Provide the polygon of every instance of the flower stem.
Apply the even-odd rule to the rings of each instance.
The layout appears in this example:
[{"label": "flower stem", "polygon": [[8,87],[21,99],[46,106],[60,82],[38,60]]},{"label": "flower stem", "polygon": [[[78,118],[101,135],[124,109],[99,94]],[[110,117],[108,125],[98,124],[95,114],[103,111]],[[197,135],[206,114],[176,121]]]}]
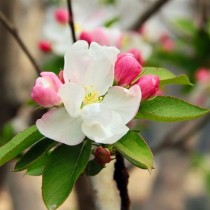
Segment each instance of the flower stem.
[{"label": "flower stem", "polygon": [[16,28],[6,17],[0,10],[0,21],[7,30],[14,38],[17,42],[23,51],[30,61],[36,71],[38,75],[40,74],[41,70],[39,66],[32,55],[31,54],[20,37]]},{"label": "flower stem", "polygon": [[114,180],[116,181],[117,187],[119,191],[121,200],[121,210],[129,210],[130,208],[130,200],[129,198],[127,186],[128,184],[129,175],[125,166],[124,159],[121,154],[117,153],[116,156],[115,168],[114,175]]},{"label": "flower stem", "polygon": [[69,24],[71,31],[73,42],[76,42],[76,37],[75,33],[74,20],[72,9],[72,4],[71,0],[67,0],[68,9],[69,13]]}]

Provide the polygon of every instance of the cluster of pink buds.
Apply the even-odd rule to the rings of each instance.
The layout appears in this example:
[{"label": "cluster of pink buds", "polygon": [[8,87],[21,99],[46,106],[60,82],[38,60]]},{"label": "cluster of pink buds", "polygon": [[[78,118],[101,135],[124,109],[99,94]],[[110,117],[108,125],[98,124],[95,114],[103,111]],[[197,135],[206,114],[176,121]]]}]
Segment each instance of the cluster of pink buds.
[{"label": "cluster of pink buds", "polygon": [[80,35],[79,39],[81,40],[85,40],[86,41],[90,44],[92,42],[96,42],[101,45],[108,46],[115,46],[118,48],[120,48],[122,43],[122,34],[119,30],[113,29],[101,28],[97,28],[91,31],[83,31]]},{"label": "cluster of pink buds", "polygon": [[[69,20],[69,14],[67,9],[63,8],[59,8],[55,10],[54,15],[55,20],[58,24],[63,25],[67,24]],[[52,43],[48,40],[42,39],[44,40],[40,40],[38,44],[38,47],[42,52],[47,53],[53,52],[52,51]]]},{"label": "cluster of pink buds", "polygon": [[[115,81],[117,85],[124,86],[124,87],[132,85],[133,81],[135,81],[134,84],[138,84],[141,89],[142,95],[142,100],[145,100],[157,95],[159,88],[159,77],[154,75],[148,75],[140,76],[140,78],[138,78],[139,76],[142,72],[142,65],[141,65],[143,62],[141,54],[137,49],[133,49],[123,53],[119,54],[117,60],[115,64]],[[134,80],[137,79],[137,81]]]},{"label": "cluster of pink buds", "polygon": [[61,85],[63,84],[62,79],[62,70],[60,74],[59,73],[60,78],[55,74],[52,72],[43,72],[41,73],[41,77],[38,77],[35,82],[35,84],[32,90],[31,96],[34,101],[41,106],[46,107],[51,107],[60,105],[62,103],[61,99],[58,95],[57,93]]},{"label": "cluster of pink buds", "polygon": [[112,160],[110,152],[108,149],[101,146],[97,147],[97,148],[94,153],[95,159],[100,165],[105,166],[105,164],[110,162]]}]

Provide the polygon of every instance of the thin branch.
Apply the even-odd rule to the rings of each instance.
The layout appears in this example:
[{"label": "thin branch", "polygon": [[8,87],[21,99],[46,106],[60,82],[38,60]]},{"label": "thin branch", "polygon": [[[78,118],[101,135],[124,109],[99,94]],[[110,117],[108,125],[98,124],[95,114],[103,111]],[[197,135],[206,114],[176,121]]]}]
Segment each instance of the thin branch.
[{"label": "thin branch", "polygon": [[159,0],[157,1],[142,14],[144,15],[141,15],[139,19],[130,27],[130,29],[135,30],[137,30],[142,27],[145,22],[157,12],[161,9],[161,7],[165,5],[166,3],[170,1],[171,0]]},{"label": "thin branch", "polygon": [[[210,114],[207,115],[201,119],[198,120],[189,128],[188,129],[189,123],[193,124],[190,122],[184,124],[180,124],[167,134],[161,143],[162,144],[160,144],[152,149],[153,152],[156,153],[160,152],[164,149],[172,148],[176,148],[182,145],[186,142],[192,137],[198,133],[209,121],[210,123]],[[187,129],[187,131],[182,134],[183,135],[177,137],[176,132],[182,128],[182,130],[183,130]]]},{"label": "thin branch", "polygon": [[0,10],[0,21],[7,30],[14,38],[17,42],[23,51],[30,61],[36,71],[38,75],[40,74],[41,70],[39,66],[27,48],[20,37],[16,28],[6,17]]},{"label": "thin branch", "polygon": [[71,31],[73,42],[76,42],[76,37],[75,33],[74,20],[72,9],[72,4],[71,0],[67,0],[68,9],[69,13],[69,24]]},{"label": "thin branch", "polygon": [[121,200],[121,210],[129,210],[130,208],[130,201],[128,193],[128,189],[127,188],[129,175],[126,168],[124,163],[124,159],[120,153],[116,154],[115,170],[114,173],[114,180],[116,181],[117,187],[119,191]]}]

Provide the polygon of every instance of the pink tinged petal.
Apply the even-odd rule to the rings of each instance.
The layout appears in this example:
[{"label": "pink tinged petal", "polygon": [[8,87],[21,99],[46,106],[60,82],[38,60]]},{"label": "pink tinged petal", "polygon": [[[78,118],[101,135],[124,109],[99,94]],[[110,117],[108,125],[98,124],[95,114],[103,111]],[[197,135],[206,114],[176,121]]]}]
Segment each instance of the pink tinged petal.
[{"label": "pink tinged petal", "polygon": [[136,77],[140,74],[142,70],[142,66],[140,64],[135,58],[132,54],[128,53],[124,53],[119,56],[118,57],[118,58],[115,65],[115,80],[119,86],[126,86],[131,84]]},{"label": "pink tinged petal", "polygon": [[110,86],[112,86],[114,78],[114,64],[116,60],[119,50],[114,47],[109,47],[101,46],[94,42],[92,42],[88,50],[88,46],[89,46],[87,42],[81,40],[73,44],[70,48],[65,55],[64,78],[65,82],[72,81],[70,82],[76,83],[84,87],[85,86],[90,87],[88,86],[93,85],[95,91],[99,92],[103,96],[107,91]]},{"label": "pink tinged petal", "polygon": [[62,83],[59,79],[54,73],[50,72],[42,72],[41,75],[41,77],[37,78],[34,86],[32,90],[31,96],[34,101],[40,105],[44,107],[50,107],[59,105],[62,103],[60,98],[57,93],[58,90],[62,84]]},{"label": "pink tinged petal", "polygon": [[111,110],[118,113],[121,116],[123,125],[124,124],[128,124],[127,123],[134,118],[139,108],[141,99],[141,91],[137,84],[135,85],[130,88],[131,89],[126,89],[122,87],[118,86],[111,87],[108,92],[103,101],[102,100],[102,104]]},{"label": "pink tinged petal", "polygon": [[80,115],[81,111],[81,107],[82,103],[83,100],[85,95],[84,88],[74,83],[66,83],[59,89],[58,94],[61,98],[67,111],[72,117],[76,117]]},{"label": "pink tinged petal", "polygon": [[160,81],[158,76],[152,75],[147,75],[140,77],[140,79],[135,83],[141,88],[142,96],[142,100],[145,100],[150,98],[156,95],[157,95],[157,94],[159,87],[159,83]]},{"label": "pink tinged petal", "polygon": [[83,121],[82,127],[82,131],[84,132],[87,137],[96,142],[101,143],[112,144],[119,140],[120,138],[126,134],[129,128],[122,123],[122,119],[120,115],[116,112],[112,111],[106,107],[101,104],[97,103],[99,104],[92,104],[84,107],[81,114]]},{"label": "pink tinged petal", "polygon": [[74,118],[70,116],[69,115],[66,111],[65,108],[59,108],[57,109],[51,110],[45,114],[43,115],[41,119],[37,120],[36,124],[39,131],[45,136],[56,141],[69,145],[76,145],[80,143],[84,140],[85,136],[81,129],[82,120],[80,117]]}]

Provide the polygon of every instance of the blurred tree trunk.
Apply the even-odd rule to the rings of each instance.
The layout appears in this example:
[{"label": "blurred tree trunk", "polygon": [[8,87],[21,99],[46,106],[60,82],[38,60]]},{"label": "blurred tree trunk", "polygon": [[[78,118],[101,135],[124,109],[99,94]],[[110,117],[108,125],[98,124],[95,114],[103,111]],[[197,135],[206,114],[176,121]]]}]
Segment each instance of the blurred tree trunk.
[{"label": "blurred tree trunk", "polygon": [[[18,110],[25,101],[29,99],[31,89],[35,75],[35,72],[31,64],[14,39],[0,23],[0,74],[1,72],[0,81],[0,96],[1,100],[0,107],[0,130],[4,124],[16,116]],[[20,35],[27,46],[36,58],[38,54],[37,43],[40,31],[40,27],[42,18],[42,13],[41,0],[37,1],[27,0],[29,1],[9,0],[0,0],[0,9],[5,15],[18,29]],[[28,186],[26,191],[22,190],[24,188],[17,178],[7,176],[5,180],[5,187],[10,188],[15,210],[26,210],[31,209],[35,206],[34,199],[28,199],[29,194],[29,183],[24,183]],[[4,184],[3,178],[6,173],[6,169],[11,167],[2,167],[0,170],[0,184]],[[22,200],[17,199],[19,195],[22,195]],[[30,185],[30,192],[34,190]],[[34,208],[36,210],[40,208]]]}]

